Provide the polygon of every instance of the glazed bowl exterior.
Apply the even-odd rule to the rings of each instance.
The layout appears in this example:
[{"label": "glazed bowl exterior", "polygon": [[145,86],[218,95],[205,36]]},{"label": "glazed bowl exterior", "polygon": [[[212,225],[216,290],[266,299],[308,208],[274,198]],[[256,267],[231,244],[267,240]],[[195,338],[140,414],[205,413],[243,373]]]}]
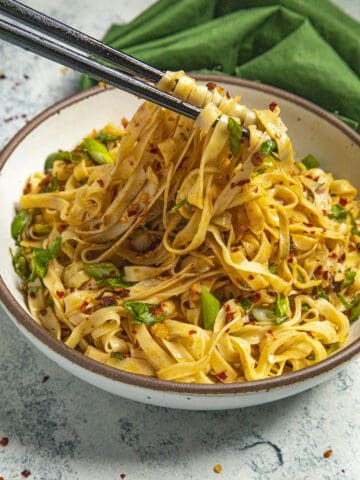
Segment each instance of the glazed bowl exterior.
[{"label": "glazed bowl exterior", "polygon": [[[14,246],[10,231],[10,224],[27,178],[33,171],[42,171],[44,160],[48,154],[59,149],[71,149],[86,135],[94,129],[100,129],[106,124],[112,122],[118,124],[122,117],[130,118],[140,104],[140,100],[124,92],[114,89],[96,88],[77,94],[51,107],[29,122],[8,144],[0,154],[0,190],[1,194],[0,225],[0,298],[11,319],[30,342],[61,367],[85,381],[116,395],[142,402],[166,407],[197,410],[229,409],[257,405],[286,397],[308,389],[330,378],[346,366],[347,362],[360,352],[360,319],[352,324],[350,337],[344,346],[329,358],[315,365],[299,371],[265,380],[231,384],[200,385],[164,381],[118,370],[99,363],[68,347],[54,338],[34,321],[28,312],[21,290],[21,285],[12,268],[9,248]],[[336,118],[313,104],[281,90],[258,83],[221,76],[196,76],[203,82],[213,81],[223,86],[231,95],[240,94],[243,103],[252,108],[267,108],[270,102],[276,102],[281,107],[281,116],[288,128],[298,159],[310,153],[318,158],[323,169],[331,171],[336,177],[347,178],[360,190],[360,170],[357,165],[360,158],[360,136]]]}]

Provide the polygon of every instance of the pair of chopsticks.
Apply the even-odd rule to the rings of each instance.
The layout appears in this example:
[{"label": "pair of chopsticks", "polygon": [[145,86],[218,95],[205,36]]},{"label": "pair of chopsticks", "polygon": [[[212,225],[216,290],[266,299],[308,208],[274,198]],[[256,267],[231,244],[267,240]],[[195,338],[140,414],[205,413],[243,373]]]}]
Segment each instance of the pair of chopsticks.
[{"label": "pair of chopsticks", "polygon": [[[140,80],[129,74],[133,74],[151,82],[157,82],[163,77],[163,72],[123,52],[116,50],[93,38],[71,27],[14,0],[0,0],[0,15],[8,17],[22,24],[27,25],[38,32],[56,40],[56,42],[19,26],[0,19],[0,38],[13,44],[68,67],[88,75],[96,79],[138,96],[183,115],[194,119],[202,112],[200,108],[160,90],[148,83]],[[107,65],[99,62],[94,58],[104,61]]]}]

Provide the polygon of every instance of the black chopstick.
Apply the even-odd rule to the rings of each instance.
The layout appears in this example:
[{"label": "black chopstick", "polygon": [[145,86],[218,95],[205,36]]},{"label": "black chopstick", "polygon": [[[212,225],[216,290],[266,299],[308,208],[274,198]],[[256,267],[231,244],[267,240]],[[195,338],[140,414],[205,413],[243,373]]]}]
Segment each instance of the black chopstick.
[{"label": "black chopstick", "polygon": [[143,78],[153,82],[158,82],[162,77],[163,73],[159,70],[123,52],[117,50],[99,41],[94,38],[59,21],[27,6],[15,0],[0,0],[0,12],[10,18],[34,28],[40,33],[44,33],[67,43],[77,48],[86,53],[113,64],[117,66],[122,70],[136,74]]},{"label": "black chopstick", "polygon": [[193,119],[197,118],[201,110],[200,108],[158,89],[152,85],[141,81],[131,76],[96,61],[64,46],[12,24],[0,19],[0,38],[27,50],[31,51],[49,59],[73,69],[89,75],[94,78],[141,97],[152,102]]}]

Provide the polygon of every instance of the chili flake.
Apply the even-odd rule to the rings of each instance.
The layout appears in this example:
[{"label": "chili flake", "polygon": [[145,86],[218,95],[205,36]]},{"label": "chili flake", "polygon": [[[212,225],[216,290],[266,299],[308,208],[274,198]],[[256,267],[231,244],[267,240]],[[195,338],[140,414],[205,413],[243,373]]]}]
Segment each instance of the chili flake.
[{"label": "chili flake", "polygon": [[97,179],[97,183],[101,186],[99,187],[104,187],[104,181],[101,179]]},{"label": "chili flake", "polygon": [[56,291],[56,295],[60,298],[63,298],[64,296],[64,291]]},{"label": "chili flake", "polygon": [[215,89],[216,87],[216,83],[212,82],[208,82],[206,86],[207,86],[208,90],[210,90],[210,91]]},{"label": "chili flake", "polygon": [[26,469],[22,471],[21,474],[22,476],[26,478],[30,476],[31,474],[31,472],[27,469]]},{"label": "chili flake", "polygon": [[223,382],[227,379],[227,375],[225,371],[223,371],[216,375],[216,377],[219,381]]},{"label": "chili flake", "polygon": [[347,203],[347,199],[342,197],[339,198],[339,203],[341,206],[345,206]]},{"label": "chili flake", "polygon": [[333,452],[332,453],[332,449],[329,449],[325,451],[323,455],[325,459],[326,458],[330,458],[331,457]]},{"label": "chili flake", "polygon": [[7,446],[9,442],[8,438],[6,437],[2,437],[0,440],[0,445],[3,446]]},{"label": "chili flake", "polygon": [[190,330],[187,332],[191,335],[198,333],[197,332],[197,330]]},{"label": "chili flake", "polygon": [[42,379],[42,383],[44,383],[48,381],[50,377],[48,376],[50,375],[44,375]]},{"label": "chili flake", "polygon": [[272,101],[269,105],[270,112],[271,111],[273,112],[278,105],[277,103],[273,101],[273,103]]},{"label": "chili flake", "polygon": [[233,320],[234,318],[234,312],[229,312],[228,314],[227,312],[225,319],[225,323],[227,323]]}]

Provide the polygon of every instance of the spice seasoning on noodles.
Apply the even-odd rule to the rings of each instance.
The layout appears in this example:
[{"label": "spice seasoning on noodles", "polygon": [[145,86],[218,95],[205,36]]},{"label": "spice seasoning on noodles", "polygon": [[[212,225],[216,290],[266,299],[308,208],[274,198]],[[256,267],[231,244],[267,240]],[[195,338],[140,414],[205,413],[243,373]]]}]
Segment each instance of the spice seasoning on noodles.
[{"label": "spice seasoning on noodles", "polygon": [[35,320],[66,345],[114,368],[167,380],[192,383],[242,382],[276,376],[313,365],[337,351],[349,336],[349,324],[360,315],[360,256],[359,203],[356,199],[357,191],[346,179],[336,179],[322,168],[312,153],[295,162],[293,148],[277,104],[273,101],[266,110],[251,109],[240,103],[240,97],[232,98],[213,82],[203,87],[181,72],[167,72],[159,84],[160,88],[202,106],[202,112],[195,122],[147,102],[143,103],[130,121],[123,119],[120,127],[110,124],[99,131],[93,131],[72,150],[52,153],[46,159],[43,172],[34,173],[27,181],[11,229],[15,244],[12,259],[15,271],[22,280],[29,308]]}]

